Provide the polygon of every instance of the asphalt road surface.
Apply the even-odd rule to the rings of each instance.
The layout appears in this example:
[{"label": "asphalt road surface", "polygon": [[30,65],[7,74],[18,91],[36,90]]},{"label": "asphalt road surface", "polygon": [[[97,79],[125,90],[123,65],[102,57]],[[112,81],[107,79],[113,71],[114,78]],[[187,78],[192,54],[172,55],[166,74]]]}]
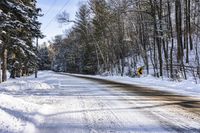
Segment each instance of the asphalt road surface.
[{"label": "asphalt road surface", "polygon": [[40,75],[42,81],[51,85],[54,86],[54,89],[39,91],[30,90],[32,95],[27,101],[33,102],[39,104],[44,105],[44,108],[41,108],[42,115],[38,116],[38,121],[35,122],[36,132],[47,133],[160,133],[158,132],[165,133],[170,132],[191,133],[195,132],[200,133],[200,99],[178,95],[171,93],[153,90],[152,89],[112,82],[108,81],[89,78],[79,77],[49,72],[51,76]]}]

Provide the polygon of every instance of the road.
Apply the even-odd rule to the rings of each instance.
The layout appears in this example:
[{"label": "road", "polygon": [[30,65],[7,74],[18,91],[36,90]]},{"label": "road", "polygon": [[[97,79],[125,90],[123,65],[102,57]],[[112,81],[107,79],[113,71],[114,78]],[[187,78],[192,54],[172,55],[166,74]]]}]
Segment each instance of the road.
[{"label": "road", "polygon": [[153,90],[149,88],[145,88],[101,80],[91,79],[71,76],[63,74],[58,74],[50,71],[49,75],[39,75],[41,79],[41,82],[47,83],[53,86],[55,88],[50,90],[40,91],[30,90],[31,96],[30,98],[24,97],[26,101],[41,105],[43,105],[38,112],[37,115],[34,115],[35,121],[33,123],[35,127],[35,132],[44,133],[158,133],[160,132],[165,133],[169,132],[172,133],[178,132],[183,133],[200,132],[200,100],[195,98],[187,97],[165,92]]}]

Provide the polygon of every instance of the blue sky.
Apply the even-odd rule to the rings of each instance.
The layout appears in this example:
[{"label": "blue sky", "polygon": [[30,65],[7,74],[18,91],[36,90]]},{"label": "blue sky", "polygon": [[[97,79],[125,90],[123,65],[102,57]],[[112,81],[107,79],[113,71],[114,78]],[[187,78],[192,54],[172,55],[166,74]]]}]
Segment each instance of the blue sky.
[{"label": "blue sky", "polygon": [[[87,1],[85,0],[37,0],[37,7],[41,8],[42,10],[42,14],[44,14],[44,16],[40,18],[39,17],[39,21],[43,24],[42,25],[41,29],[43,33],[46,37],[44,39],[40,39],[39,42],[40,44],[49,40],[53,40],[52,39],[55,35],[59,35],[64,34],[64,32],[65,30],[70,28],[73,24],[66,25],[62,25],[62,27],[56,20],[56,15],[60,12],[65,11],[70,14],[70,19],[74,19],[75,17],[76,12],[77,12],[81,2]],[[64,6],[65,5],[67,6]]]}]

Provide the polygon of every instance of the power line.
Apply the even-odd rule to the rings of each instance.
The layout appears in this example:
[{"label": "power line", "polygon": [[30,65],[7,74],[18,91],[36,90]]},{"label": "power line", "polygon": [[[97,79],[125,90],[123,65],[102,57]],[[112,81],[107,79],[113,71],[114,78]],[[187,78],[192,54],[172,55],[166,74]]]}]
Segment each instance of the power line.
[{"label": "power line", "polygon": [[48,14],[51,10],[52,8],[53,10],[53,6],[56,4],[57,0],[54,0],[50,7],[49,8],[44,14],[44,15]]},{"label": "power line", "polygon": [[68,0],[58,12],[57,14],[56,12],[56,14],[48,23],[44,29],[45,31],[48,27],[53,21],[56,17],[58,13],[59,13],[69,4],[70,0]]}]

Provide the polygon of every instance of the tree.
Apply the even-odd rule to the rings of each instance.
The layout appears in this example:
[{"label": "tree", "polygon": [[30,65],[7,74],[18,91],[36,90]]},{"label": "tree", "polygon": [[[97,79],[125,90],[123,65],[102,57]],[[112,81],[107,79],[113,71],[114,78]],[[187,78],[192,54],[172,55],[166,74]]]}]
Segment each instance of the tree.
[{"label": "tree", "polygon": [[[37,17],[41,15],[39,13],[40,9],[36,8],[35,5],[36,1],[25,1],[3,0],[0,2],[1,20],[1,25],[0,25],[2,30],[1,34],[2,38],[2,54],[3,52],[2,59],[3,63],[2,72],[2,80],[5,81],[7,80],[7,76],[6,72],[7,68],[8,54],[23,55],[22,59],[23,58],[29,59],[31,64],[36,61],[36,56],[34,52],[36,50],[33,45],[32,40],[33,38],[38,37],[42,37],[42,35],[39,29],[41,24],[37,21]],[[17,50],[17,53],[13,53],[16,52]],[[23,62],[19,63],[22,64]]]},{"label": "tree", "polygon": [[[183,1],[179,0],[172,1],[168,0],[140,0],[136,1],[124,0],[90,0],[88,4],[81,6],[76,16],[76,20],[69,20],[69,16],[66,12],[62,14],[58,15],[60,22],[73,22],[75,25],[63,39],[62,46],[59,51],[65,55],[63,63],[67,71],[82,73],[90,73],[92,69],[92,73],[105,74],[116,74],[134,76],[133,71],[136,71],[138,67],[145,66],[146,68],[145,74],[152,74],[157,77],[161,77],[166,76],[173,79],[177,78],[177,74],[180,73],[187,79],[187,74],[190,73],[189,69],[198,66],[199,69],[199,48],[198,44],[200,35],[199,33],[200,27],[198,26],[200,21],[199,8],[199,3],[196,1],[187,0]],[[90,71],[86,71],[88,67]],[[151,69],[153,69],[153,74],[151,70]]]},{"label": "tree", "polygon": [[51,62],[50,58],[49,53],[50,52],[46,43],[44,43],[44,44],[40,46],[38,50],[39,64],[39,70],[50,70],[51,68]]}]

